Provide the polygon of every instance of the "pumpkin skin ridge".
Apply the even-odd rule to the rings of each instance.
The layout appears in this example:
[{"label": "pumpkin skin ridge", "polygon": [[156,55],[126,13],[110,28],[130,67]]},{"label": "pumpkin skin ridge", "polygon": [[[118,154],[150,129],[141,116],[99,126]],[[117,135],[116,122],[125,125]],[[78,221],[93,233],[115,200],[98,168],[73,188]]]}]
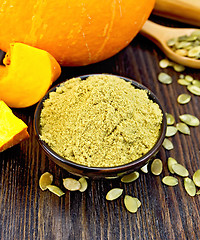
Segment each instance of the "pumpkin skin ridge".
[{"label": "pumpkin skin ridge", "polygon": [[[140,3],[136,0],[108,0],[102,3],[96,0],[68,0],[52,1],[48,0],[44,1],[39,0],[35,1],[31,0],[26,2],[14,0],[11,0],[5,4],[0,0],[0,10],[3,5],[3,11],[0,11],[0,48],[6,53],[11,42],[21,42],[44,50],[48,52],[63,66],[82,66],[98,62],[106,59],[116,54],[129,44],[141,28],[149,16],[154,6],[155,0],[140,0]],[[8,24],[5,29],[4,23]],[[9,4],[13,4],[11,9]]]}]

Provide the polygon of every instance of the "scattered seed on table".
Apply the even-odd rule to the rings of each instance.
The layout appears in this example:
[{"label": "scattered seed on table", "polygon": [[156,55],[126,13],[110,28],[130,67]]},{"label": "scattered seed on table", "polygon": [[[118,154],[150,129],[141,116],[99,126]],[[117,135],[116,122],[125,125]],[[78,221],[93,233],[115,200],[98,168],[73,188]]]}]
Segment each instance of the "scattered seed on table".
[{"label": "scattered seed on table", "polygon": [[125,195],[124,199],[124,203],[127,210],[132,213],[136,213],[138,209],[141,204],[139,200],[138,199],[128,195]]},{"label": "scattered seed on table", "polygon": [[166,150],[172,150],[174,148],[173,144],[169,139],[165,138],[162,145]]},{"label": "scattered seed on table", "polygon": [[107,200],[111,201],[116,199],[120,197],[122,195],[123,191],[123,189],[119,188],[114,188],[110,190],[106,195],[106,200]]},{"label": "scattered seed on table", "polygon": [[167,59],[162,59],[161,61],[160,59],[159,66],[162,68],[167,68],[169,65],[169,60]]},{"label": "scattered seed on table", "polygon": [[200,122],[198,118],[190,114],[182,114],[184,115],[180,115],[179,118],[180,120],[190,126],[199,126]]},{"label": "scattered seed on table", "polygon": [[185,134],[190,135],[190,130],[188,126],[188,125],[185,124],[185,123],[179,122],[181,123],[177,123],[176,126],[177,130],[182,133]]},{"label": "scattered seed on table", "polygon": [[151,165],[151,171],[153,174],[158,176],[159,175],[160,175],[163,169],[163,164],[161,160],[159,159],[154,159]]},{"label": "scattered seed on table", "polygon": [[171,84],[172,82],[172,77],[166,73],[162,72],[160,74],[159,72],[158,79],[159,81],[164,84]]},{"label": "scattered seed on table", "polygon": [[186,68],[182,65],[176,64],[175,63],[173,67],[176,72],[183,72],[185,69]]},{"label": "scattered seed on table", "polygon": [[49,185],[48,184],[47,189],[56,195],[60,197],[64,195],[65,193],[58,187],[54,185]]},{"label": "scattered seed on table", "polygon": [[167,126],[168,125],[173,125],[175,123],[175,119],[173,115],[168,113],[166,113]]},{"label": "scattered seed on table", "polygon": [[177,132],[177,131],[176,127],[172,126],[167,126],[166,133],[166,137],[170,137],[175,135]]},{"label": "scattered seed on table", "polygon": [[187,177],[189,174],[188,170],[183,166],[182,165],[177,163],[178,164],[173,164],[172,167],[172,169],[174,172],[175,173],[178,175],[182,177]]},{"label": "scattered seed on table", "polygon": [[78,181],[80,182],[81,186],[79,190],[80,192],[84,192],[87,188],[88,187],[87,180],[83,177],[81,177]]},{"label": "scattered seed on table", "polygon": [[178,179],[172,176],[165,176],[162,180],[162,181],[165,185],[172,186],[176,186],[178,183]]},{"label": "scattered seed on table", "polygon": [[188,75],[186,75],[185,78],[186,81],[190,82],[190,83],[194,80],[192,76]]},{"label": "scattered seed on table", "polygon": [[45,191],[43,190],[47,190],[47,186],[52,184],[53,180],[53,175],[48,172],[46,172],[42,174],[39,180],[39,185],[41,189],[41,190]]},{"label": "scattered seed on table", "polygon": [[199,96],[200,96],[200,87],[199,87],[195,85],[191,85],[193,84],[187,86],[188,91],[189,91],[193,94]]},{"label": "scattered seed on table", "polygon": [[192,97],[188,94],[180,94],[177,99],[177,102],[180,104],[185,104],[189,102],[190,102],[191,98]]},{"label": "scattered seed on table", "polygon": [[197,187],[200,187],[200,169],[198,169],[193,175],[193,181]]},{"label": "scattered seed on table", "polygon": [[179,79],[177,80],[178,84],[185,86],[186,86],[190,85],[190,83],[184,79]]},{"label": "scattered seed on table", "polygon": [[125,175],[121,178],[121,182],[125,183],[129,183],[134,181],[138,179],[139,177],[139,173],[136,171],[133,172],[127,175]]},{"label": "scattered seed on table", "polygon": [[177,162],[174,158],[170,157],[169,157],[167,162],[168,168],[170,172],[170,173],[174,174],[174,172],[172,168],[172,165],[177,164]]},{"label": "scattered seed on table", "polygon": [[70,191],[76,191],[81,189],[81,184],[78,180],[71,178],[67,178],[63,179],[63,184],[66,189]]},{"label": "scattered seed on table", "polygon": [[142,167],[140,169],[142,172],[147,173],[148,173],[148,163],[146,164]]},{"label": "scattered seed on table", "polygon": [[193,85],[200,88],[200,81],[198,80],[193,80],[192,83]]},{"label": "scattered seed on table", "polygon": [[191,196],[195,196],[196,194],[196,187],[193,181],[188,177],[184,178],[184,186],[187,193]]}]

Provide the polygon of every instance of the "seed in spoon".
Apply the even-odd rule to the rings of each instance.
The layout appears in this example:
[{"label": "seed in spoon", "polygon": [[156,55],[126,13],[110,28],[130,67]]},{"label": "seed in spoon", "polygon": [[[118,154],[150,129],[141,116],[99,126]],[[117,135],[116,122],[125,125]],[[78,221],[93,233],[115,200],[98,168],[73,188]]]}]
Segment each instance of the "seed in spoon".
[{"label": "seed in spoon", "polygon": [[176,127],[172,126],[167,126],[166,133],[166,137],[170,137],[175,135],[177,132],[177,131]]},{"label": "seed in spoon", "polygon": [[177,123],[176,126],[177,130],[182,133],[185,134],[190,135],[190,130],[188,126],[189,125],[185,125],[187,124],[180,122],[182,123]]},{"label": "seed in spoon", "polygon": [[123,183],[129,183],[134,181],[139,178],[139,174],[136,170],[135,172],[133,172],[129,174],[122,177],[121,180]]},{"label": "seed in spoon", "polygon": [[168,163],[168,168],[170,172],[170,173],[174,174],[174,170],[172,169],[172,165],[177,164],[177,162],[174,158],[170,157],[168,159],[167,165]]},{"label": "seed in spoon", "polygon": [[188,94],[180,94],[177,99],[177,102],[180,104],[185,104],[189,102],[190,102],[191,98],[192,97]]},{"label": "seed in spoon", "polygon": [[153,174],[158,176],[159,175],[160,175],[163,169],[163,164],[161,160],[159,159],[154,159],[151,165],[151,171]]},{"label": "seed in spoon", "polygon": [[164,84],[171,84],[172,82],[172,77],[167,74],[163,72],[161,72],[160,74],[159,72],[158,79],[159,81]]},{"label": "seed in spoon", "polygon": [[200,187],[200,169],[198,169],[193,175],[193,181],[197,187]]},{"label": "seed in spoon", "polygon": [[166,150],[172,150],[174,148],[173,144],[169,139],[165,138],[162,145]]},{"label": "seed in spoon", "polygon": [[67,178],[63,179],[63,184],[66,189],[70,191],[76,191],[81,189],[81,184],[78,180],[71,178]]},{"label": "seed in spoon", "polygon": [[168,125],[173,125],[175,121],[175,119],[173,115],[168,113],[166,113],[167,126]]},{"label": "seed in spoon", "polygon": [[198,118],[190,114],[182,114],[184,115],[180,115],[179,118],[180,120],[190,126],[199,126],[200,122]]},{"label": "seed in spoon", "polygon": [[111,201],[116,199],[120,197],[122,195],[123,191],[123,189],[119,188],[114,188],[110,190],[106,195],[106,200],[107,200]]},{"label": "seed in spoon", "polygon": [[178,175],[182,177],[187,177],[189,174],[188,170],[183,166],[182,165],[177,163],[178,164],[173,164],[172,167],[172,169],[174,172],[175,173]]},{"label": "seed in spoon", "polygon": [[162,181],[165,185],[172,186],[176,186],[178,183],[178,179],[174,178],[176,177],[170,176],[165,176],[162,180]]},{"label": "seed in spoon", "polygon": [[124,203],[127,210],[132,213],[136,213],[138,209],[141,204],[139,200],[138,199],[128,195],[125,195],[124,199]]},{"label": "seed in spoon", "polygon": [[42,174],[39,180],[39,185],[41,189],[41,190],[45,191],[43,190],[47,190],[47,186],[52,184],[53,180],[53,175],[48,172],[46,172]]},{"label": "seed in spoon", "polygon": [[188,177],[184,178],[184,186],[187,193],[191,196],[195,196],[196,194],[196,187],[193,181]]},{"label": "seed in spoon", "polygon": [[60,197],[64,195],[65,193],[58,187],[53,185],[49,185],[48,184],[47,189],[56,195]]}]

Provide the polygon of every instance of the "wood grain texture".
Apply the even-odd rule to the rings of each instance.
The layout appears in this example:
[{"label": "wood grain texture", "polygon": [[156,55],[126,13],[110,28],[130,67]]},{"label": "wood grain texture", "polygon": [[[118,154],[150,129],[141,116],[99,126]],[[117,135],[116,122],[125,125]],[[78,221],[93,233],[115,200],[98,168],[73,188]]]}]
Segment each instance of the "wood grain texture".
[{"label": "wood grain texture", "polygon": [[[200,239],[200,196],[191,197],[185,192],[182,178],[178,176],[179,184],[175,187],[168,187],[162,184],[161,178],[169,174],[166,163],[168,156],[173,157],[187,168],[191,176],[200,166],[200,140],[199,127],[191,127],[191,135],[187,136],[180,133],[171,138],[174,145],[174,150],[167,151],[162,148],[156,157],[163,160],[164,168],[161,176],[154,176],[150,173],[146,174],[140,172],[140,177],[136,182],[128,184],[121,183],[120,179],[114,180],[103,180],[88,181],[89,186],[86,192],[68,192],[60,198],[47,191],[43,192],[39,189],[38,182],[42,173],[49,170],[54,176],[54,184],[63,188],[62,179],[71,175],[56,165],[46,157],[35,138],[33,128],[33,119],[35,106],[24,109],[13,109],[14,113],[28,124],[28,130],[31,137],[26,141],[12,148],[0,153],[0,239],[8,240],[17,239],[35,239],[54,240],[67,239],[71,240],[128,239],[162,239],[181,239]],[[188,113],[200,117],[199,97],[193,95],[191,102],[185,105],[178,105],[176,99],[179,94],[187,92],[187,88],[176,83],[179,74],[170,68],[160,70],[159,61],[165,55],[151,42],[138,34],[128,47],[113,57],[103,62],[88,66],[76,68],[63,68],[62,75],[55,84],[67,78],[92,73],[110,73],[120,75],[134,79],[143,84],[153,91],[160,100],[166,112],[173,114],[177,123],[179,114]],[[124,194],[129,194],[138,198],[142,204],[137,213],[131,214],[125,209],[122,197],[112,202],[105,201],[105,194],[113,187],[120,187],[124,189]],[[174,82],[170,85],[164,85],[158,82],[157,75],[162,71],[172,75]],[[186,69],[184,74],[189,74],[200,80],[199,70]],[[176,23],[157,18],[155,20],[171,25]]]}]

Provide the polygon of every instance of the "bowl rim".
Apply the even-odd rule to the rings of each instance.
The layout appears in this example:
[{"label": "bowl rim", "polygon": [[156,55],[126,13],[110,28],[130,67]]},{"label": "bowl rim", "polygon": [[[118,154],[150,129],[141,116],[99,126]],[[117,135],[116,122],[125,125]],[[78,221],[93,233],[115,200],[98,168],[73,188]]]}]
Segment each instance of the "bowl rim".
[{"label": "bowl rim", "polygon": [[79,164],[69,160],[61,156],[49,147],[47,143],[43,141],[40,137],[39,124],[39,117],[43,106],[43,102],[49,97],[49,93],[55,91],[57,87],[61,86],[64,82],[68,81],[70,79],[67,79],[64,81],[49,89],[42,99],[39,101],[36,107],[34,115],[34,130],[39,143],[45,152],[64,164],[66,164],[71,167],[74,168],[78,169],[82,171],[99,172],[99,171],[113,173],[117,171],[120,172],[124,172],[128,171],[136,165],[141,165],[141,163],[145,163],[142,165],[145,165],[152,156],[158,152],[165,137],[167,124],[166,123],[166,118],[165,113],[162,106],[160,102],[156,96],[153,92],[143,85],[130,78],[121,76],[119,75],[104,73],[99,73],[95,74],[88,74],[75,77],[76,78],[80,78],[84,80],[90,76],[105,75],[109,75],[118,77],[128,82],[132,82],[130,83],[135,87],[139,89],[146,90],[150,99],[154,102],[158,104],[160,109],[161,109],[163,116],[161,127],[160,131],[161,133],[157,141],[153,147],[144,155],[136,160],[133,161],[129,163],[117,166],[109,167],[91,167],[84,165]]}]

